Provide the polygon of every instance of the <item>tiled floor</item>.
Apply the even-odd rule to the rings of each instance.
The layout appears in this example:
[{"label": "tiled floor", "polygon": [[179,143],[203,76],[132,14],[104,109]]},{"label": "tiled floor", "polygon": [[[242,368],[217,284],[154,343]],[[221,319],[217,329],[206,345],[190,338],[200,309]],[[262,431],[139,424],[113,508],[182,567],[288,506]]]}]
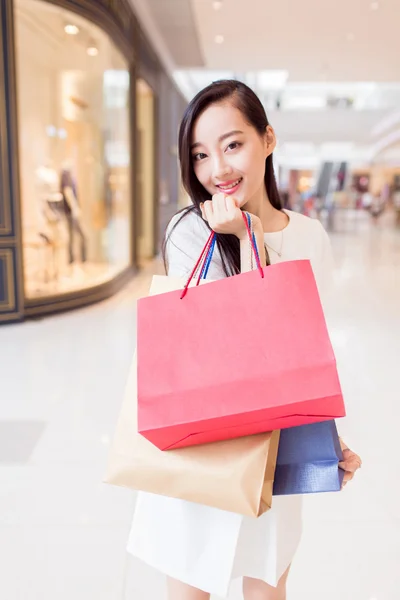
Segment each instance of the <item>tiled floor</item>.
[{"label": "tiled floor", "polygon": [[[15,600],[165,600],[164,578],[125,554],[125,545],[134,503],[134,494],[101,484],[109,443],[114,429],[126,377],[135,344],[135,298],[145,293],[149,275],[145,273],[114,299],[87,309],[40,321],[0,328],[0,598]],[[304,539],[292,570],[288,600],[400,600],[400,461],[398,423],[400,417],[399,386],[400,332],[400,232],[391,227],[390,218],[374,229],[366,219],[345,215],[333,241],[338,264],[336,294],[328,315],[349,412],[347,422],[340,426],[343,436],[362,456],[365,464],[357,479],[341,494],[309,497],[306,502]],[[241,599],[239,582],[233,586],[230,600]]]}]

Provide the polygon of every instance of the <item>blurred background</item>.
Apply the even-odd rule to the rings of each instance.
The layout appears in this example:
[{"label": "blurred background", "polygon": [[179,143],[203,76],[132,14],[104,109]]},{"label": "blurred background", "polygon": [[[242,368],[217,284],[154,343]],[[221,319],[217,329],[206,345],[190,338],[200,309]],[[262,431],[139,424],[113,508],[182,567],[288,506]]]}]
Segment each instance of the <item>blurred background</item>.
[{"label": "blurred background", "polygon": [[[106,460],[135,344],[137,298],[146,295],[153,272],[163,273],[159,254],[165,228],[172,215],[189,201],[181,186],[177,153],[177,131],[186,104],[202,88],[216,79],[235,78],[248,83],[260,97],[279,141],[274,159],[276,176],[285,207],[321,221],[330,234],[336,261],[335,290],[327,315],[349,413],[342,436],[365,459],[362,472],[343,494],[306,499],[304,539],[289,584],[289,600],[400,600],[400,528],[397,432],[400,341],[400,67],[399,4],[394,0],[281,1],[238,0],[0,0],[0,596],[12,600],[76,599],[149,600],[166,598],[164,578],[126,555],[125,548],[135,495],[102,484]],[[230,599],[241,599],[240,585],[232,588]]]}]

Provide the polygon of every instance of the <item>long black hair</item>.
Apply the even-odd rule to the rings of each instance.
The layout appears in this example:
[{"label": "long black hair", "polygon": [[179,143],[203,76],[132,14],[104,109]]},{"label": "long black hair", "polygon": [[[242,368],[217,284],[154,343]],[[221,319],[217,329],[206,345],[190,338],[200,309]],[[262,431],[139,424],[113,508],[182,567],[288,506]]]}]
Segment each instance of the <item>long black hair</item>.
[{"label": "long black hair", "polygon": [[[166,249],[168,240],[174,229],[189,213],[194,212],[202,219],[200,204],[210,199],[210,195],[197,178],[194,171],[191,149],[193,129],[196,121],[199,117],[210,105],[228,100],[242,113],[247,122],[255,128],[259,135],[263,136],[269,123],[263,105],[253,90],[243,83],[236,80],[219,80],[211,84],[198,93],[192,100],[186,109],[179,129],[179,154],[182,182],[185,189],[192,201],[193,205],[182,210],[180,218],[164,240],[163,247],[164,264],[167,270]],[[217,245],[221,255],[224,272],[228,276],[240,273],[240,241],[235,235],[217,234]],[[273,158],[271,153],[266,159],[264,180],[267,194],[270,202],[275,209],[282,210],[282,205],[276,182],[273,165]]]}]

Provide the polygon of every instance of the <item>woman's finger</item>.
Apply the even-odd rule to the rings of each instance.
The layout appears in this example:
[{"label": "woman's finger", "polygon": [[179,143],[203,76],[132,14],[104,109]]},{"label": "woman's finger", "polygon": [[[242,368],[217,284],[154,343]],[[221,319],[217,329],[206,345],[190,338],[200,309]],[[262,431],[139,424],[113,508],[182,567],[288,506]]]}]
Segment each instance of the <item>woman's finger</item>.
[{"label": "woman's finger", "polygon": [[339,463],[339,467],[345,471],[353,472],[353,473],[359,469],[361,465],[359,460],[355,459],[349,459]]},{"label": "woman's finger", "polygon": [[203,206],[203,210],[205,215],[205,220],[209,221],[207,222],[209,223],[213,220],[214,214],[213,204],[212,201],[206,201]]},{"label": "woman's finger", "polygon": [[361,458],[355,453],[347,448],[343,450],[343,459],[339,465],[343,469],[347,471],[351,471],[353,472],[360,468],[362,463]]},{"label": "woman's finger", "polygon": [[219,194],[213,196],[212,201],[213,214],[215,219],[215,222],[220,222],[221,218],[220,213],[220,209],[217,196],[219,196]]},{"label": "woman's finger", "polygon": [[346,471],[344,475],[343,480],[344,483],[348,483],[350,481],[354,478],[354,473]]},{"label": "woman's finger", "polygon": [[341,490],[342,489],[347,485],[347,483],[350,481],[354,478],[354,473],[350,472],[346,471],[348,472],[345,472],[342,482]]},{"label": "woman's finger", "polygon": [[221,193],[217,193],[219,194],[214,195],[212,200],[213,204],[213,209],[216,221],[219,222],[225,222],[226,218],[227,209],[226,208],[225,194]]},{"label": "woman's finger", "polygon": [[226,209],[228,213],[231,218],[234,217],[237,210],[237,206],[236,202],[234,198],[230,196],[226,196],[225,199],[225,203]]}]

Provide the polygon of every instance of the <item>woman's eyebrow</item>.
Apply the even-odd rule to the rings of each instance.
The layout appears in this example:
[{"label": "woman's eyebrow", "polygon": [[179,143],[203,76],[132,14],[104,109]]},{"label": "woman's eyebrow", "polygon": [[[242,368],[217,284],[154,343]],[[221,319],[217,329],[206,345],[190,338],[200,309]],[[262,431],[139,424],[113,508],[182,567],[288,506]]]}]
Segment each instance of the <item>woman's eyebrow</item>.
[{"label": "woman's eyebrow", "polygon": [[[239,130],[233,130],[229,132],[222,135],[218,138],[218,141],[221,142],[230,137],[234,135],[243,134],[243,131]],[[200,142],[194,142],[196,143],[192,144],[191,149],[192,150],[202,145],[202,143]]]}]

